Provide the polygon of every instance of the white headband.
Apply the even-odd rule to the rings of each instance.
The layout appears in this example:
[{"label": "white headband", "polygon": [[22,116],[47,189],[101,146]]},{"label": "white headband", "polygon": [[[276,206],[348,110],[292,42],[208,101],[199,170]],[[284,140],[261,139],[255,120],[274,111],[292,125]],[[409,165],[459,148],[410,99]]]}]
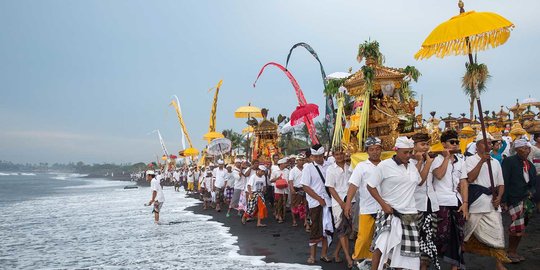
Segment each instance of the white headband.
[{"label": "white headband", "polygon": [[400,148],[414,148],[414,142],[413,140],[406,137],[406,136],[402,136],[397,138],[395,143],[395,147],[399,149]]},{"label": "white headband", "polygon": [[317,150],[316,150],[312,148],[310,149],[311,151],[311,155],[322,155],[326,152],[325,151],[324,147],[321,147]]}]

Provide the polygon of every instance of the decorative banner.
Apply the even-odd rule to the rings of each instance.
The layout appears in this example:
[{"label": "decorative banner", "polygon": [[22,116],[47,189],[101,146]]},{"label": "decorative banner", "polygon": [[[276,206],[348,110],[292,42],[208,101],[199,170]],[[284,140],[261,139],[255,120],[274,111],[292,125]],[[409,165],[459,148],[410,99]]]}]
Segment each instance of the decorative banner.
[{"label": "decorative banner", "polygon": [[186,149],[185,140],[185,138],[187,138],[190,149],[192,146],[193,148],[191,140],[188,133],[186,126],[184,122],[178,98],[175,94],[174,96],[175,100],[171,101],[170,105],[174,107],[176,111],[178,119],[182,129],[182,145],[183,149]]},{"label": "decorative banner", "polygon": [[[325,118],[326,121],[324,122],[327,127],[328,135],[329,133],[330,143],[332,140],[332,131],[334,127],[335,117],[333,100],[331,95],[326,95]],[[317,54],[314,50],[308,43],[301,42],[292,46],[287,57],[286,64],[285,68],[288,68],[288,64],[291,56],[294,49],[300,46],[306,49],[318,62],[320,66],[321,74],[323,80],[323,84],[324,88],[322,89],[326,89],[327,83],[326,74],[323,67],[322,63],[319,58]]]},{"label": "decorative banner", "polygon": [[[169,156],[169,155],[164,142],[159,130],[155,130],[151,133],[155,133],[157,132],[159,139],[163,152],[165,156]],[[158,160],[159,162],[159,157]]]},{"label": "decorative banner", "polygon": [[[293,75],[289,72],[286,68],[279,64],[274,62],[269,62],[262,67],[254,83],[253,82],[253,87],[256,87],[256,83],[259,78],[262,74],[266,67],[270,65],[274,65],[283,71],[289,79],[293,86],[295,90],[299,105],[300,108],[304,107],[308,104],[300,87]],[[310,135],[311,140],[313,144],[317,144],[319,142],[316,136],[316,130],[313,121],[310,117],[306,115],[303,122],[305,123],[307,128]]]},{"label": "decorative banner", "polygon": [[209,126],[209,132],[211,132],[215,131],[216,127],[216,116],[218,97],[219,91],[221,86],[223,82],[223,80],[220,80],[216,86],[210,89],[209,88],[209,92],[213,90],[214,89],[216,89],[212,106],[211,110]]}]

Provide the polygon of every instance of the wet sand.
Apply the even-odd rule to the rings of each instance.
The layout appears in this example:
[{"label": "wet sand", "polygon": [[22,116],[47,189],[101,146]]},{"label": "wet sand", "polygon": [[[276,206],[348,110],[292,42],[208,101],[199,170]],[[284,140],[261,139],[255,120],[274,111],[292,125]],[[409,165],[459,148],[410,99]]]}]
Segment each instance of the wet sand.
[{"label": "wet sand", "polygon": [[[305,264],[309,255],[308,244],[308,235],[300,223],[298,227],[292,227],[292,223],[290,213],[287,213],[285,223],[279,225],[271,215],[272,212],[269,206],[269,217],[263,222],[269,226],[262,228],[256,228],[256,221],[248,222],[245,226],[241,223],[240,219],[236,214],[236,210],[232,210],[229,218],[226,217],[226,211],[217,212],[213,209],[203,210],[201,205],[197,205],[186,209],[197,214],[211,215],[213,220],[222,223],[229,227],[231,234],[238,237],[239,253],[243,255],[265,256],[265,262],[272,262]],[[536,214],[531,220],[527,229],[527,235],[523,239],[518,252],[528,260],[517,264],[509,264],[505,266],[510,270],[527,270],[540,269],[540,214]],[[495,265],[493,261],[490,257],[484,257],[470,254],[466,254],[466,264],[468,270],[495,269]],[[326,263],[318,261],[315,265],[319,265],[324,269],[332,270],[335,269],[347,269],[343,255],[341,255],[344,262],[340,263]],[[327,256],[332,258],[333,250],[335,246],[333,243]],[[442,269],[451,269],[447,264],[441,263]],[[320,249],[318,249],[317,257],[320,257]],[[351,240],[351,250],[354,244]],[[505,219],[505,225],[509,222]],[[502,217],[506,217],[505,213]]]}]

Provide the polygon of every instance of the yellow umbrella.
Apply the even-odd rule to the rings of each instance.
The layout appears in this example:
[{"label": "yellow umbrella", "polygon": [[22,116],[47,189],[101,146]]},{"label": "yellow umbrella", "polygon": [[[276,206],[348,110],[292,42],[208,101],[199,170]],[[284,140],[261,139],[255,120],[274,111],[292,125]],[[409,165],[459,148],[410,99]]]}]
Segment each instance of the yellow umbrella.
[{"label": "yellow umbrella", "polygon": [[471,11],[464,12],[437,26],[426,39],[422,45],[422,47],[415,55],[415,59],[425,59],[435,55],[440,58],[450,55],[467,55],[479,51],[485,50],[490,47],[494,48],[505,43],[508,39],[510,35],[510,30],[515,26],[511,22],[496,13],[488,12],[480,12]]},{"label": "yellow umbrella", "polygon": [[235,118],[248,118],[252,117],[259,118],[263,118],[260,108],[253,106],[250,105],[246,106],[242,106],[237,109],[236,110],[234,113]]},{"label": "yellow umbrella", "polygon": [[212,141],[214,139],[218,138],[222,138],[225,136],[222,133],[213,131],[211,132],[207,132],[209,133],[204,134],[203,139],[207,140],[208,141]]},{"label": "yellow umbrella", "polygon": [[[460,9],[460,14],[441,24],[431,32],[422,45],[422,47],[415,55],[415,59],[426,59],[434,55],[442,58],[449,55],[468,55],[470,65],[476,64],[473,58],[472,54],[490,48],[494,48],[505,43],[508,39],[510,35],[510,30],[515,26],[510,21],[497,14],[489,12],[465,12],[463,2],[459,0],[458,5]],[[474,97],[477,101],[477,105],[479,112],[482,136],[486,139],[486,129],[484,121],[480,97],[477,84],[473,85]],[[488,158],[488,170],[490,178],[491,186],[494,189],[494,183],[490,160]],[[484,140],[486,149],[488,149],[487,140]]]},{"label": "yellow umbrella", "polygon": [[189,147],[191,148],[187,148],[183,151],[183,155],[186,156],[197,156],[199,154],[199,150],[195,148]]}]

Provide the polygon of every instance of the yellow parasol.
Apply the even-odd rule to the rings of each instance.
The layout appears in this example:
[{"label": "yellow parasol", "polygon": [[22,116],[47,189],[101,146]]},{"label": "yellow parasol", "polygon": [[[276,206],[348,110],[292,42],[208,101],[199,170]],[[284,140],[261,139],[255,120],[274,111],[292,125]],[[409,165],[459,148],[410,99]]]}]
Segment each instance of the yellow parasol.
[{"label": "yellow parasol", "polygon": [[183,151],[183,155],[186,156],[197,156],[199,154],[199,150],[195,148],[191,147],[189,148],[187,148]]},{"label": "yellow parasol", "polygon": [[437,26],[426,39],[422,45],[422,47],[415,55],[415,59],[426,59],[434,55],[441,58],[450,55],[466,55],[488,49],[489,47],[494,48],[503,44],[507,41],[510,35],[510,30],[515,26],[511,22],[496,13],[488,12],[480,12],[471,11],[464,12]]},{"label": "yellow parasol", "polygon": [[208,141],[209,142],[213,140],[213,139],[222,138],[225,136],[222,133],[214,131],[212,131],[203,135],[203,139]]},{"label": "yellow parasol", "polygon": [[[507,41],[510,35],[510,30],[515,26],[509,21],[497,14],[489,12],[465,12],[463,2],[459,0],[458,5],[460,9],[460,14],[441,24],[433,30],[423,43],[421,48],[415,55],[415,59],[427,59],[434,55],[442,58],[449,55],[468,55],[470,65],[477,64],[473,59],[472,54],[490,48],[494,48],[503,44]],[[475,94],[474,97],[477,101],[477,105],[479,112],[482,136],[486,139],[486,130],[477,82],[471,87]],[[496,193],[490,159],[487,162],[492,190]],[[487,140],[484,140],[486,149],[488,149]]]},{"label": "yellow parasol", "polygon": [[259,118],[263,118],[260,108],[253,106],[250,105],[246,106],[242,106],[237,109],[236,110],[234,113],[235,118],[248,118],[252,117]]}]

